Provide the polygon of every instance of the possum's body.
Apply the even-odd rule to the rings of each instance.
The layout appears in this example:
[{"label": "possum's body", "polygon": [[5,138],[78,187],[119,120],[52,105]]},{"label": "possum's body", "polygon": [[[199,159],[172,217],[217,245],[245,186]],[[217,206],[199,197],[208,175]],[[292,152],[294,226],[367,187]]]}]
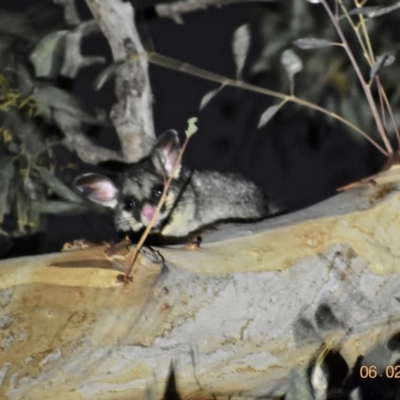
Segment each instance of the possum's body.
[{"label": "possum's body", "polygon": [[[273,213],[276,209],[272,202],[266,197],[254,183],[234,174],[229,173],[225,174],[213,171],[202,171],[193,170],[180,166],[171,182],[165,202],[152,230],[166,236],[183,237],[196,230],[216,222],[236,220],[255,220],[264,218]],[[86,174],[77,178],[75,186],[92,200],[115,209],[115,223],[118,230],[125,231],[139,231],[148,225],[155,211],[167,177],[171,174],[180,149],[179,143],[176,133],[172,131],[168,131],[161,136],[154,147],[151,156],[129,167],[122,175],[118,187],[109,178],[96,174]]]}]

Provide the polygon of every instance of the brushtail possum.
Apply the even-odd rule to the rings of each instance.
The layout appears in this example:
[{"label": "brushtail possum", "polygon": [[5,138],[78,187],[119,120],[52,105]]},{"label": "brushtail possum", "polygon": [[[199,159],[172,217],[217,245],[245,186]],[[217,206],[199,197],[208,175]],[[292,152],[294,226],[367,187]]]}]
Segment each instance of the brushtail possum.
[{"label": "brushtail possum", "polygon": [[[179,165],[174,174],[164,203],[151,232],[167,236],[185,237],[190,233],[208,225],[218,222],[237,220],[256,220],[261,219],[277,211],[276,207],[260,190],[255,184],[235,174],[193,170]],[[164,185],[171,174],[180,151],[180,145],[177,132],[170,130],[161,135],[152,149],[150,156],[130,166],[121,174],[119,184],[115,184],[110,178],[98,174],[90,173],[79,176],[74,180],[74,185],[77,190],[91,200],[114,209],[114,217],[116,228],[121,231],[138,231],[147,226],[152,218],[163,191]]]}]

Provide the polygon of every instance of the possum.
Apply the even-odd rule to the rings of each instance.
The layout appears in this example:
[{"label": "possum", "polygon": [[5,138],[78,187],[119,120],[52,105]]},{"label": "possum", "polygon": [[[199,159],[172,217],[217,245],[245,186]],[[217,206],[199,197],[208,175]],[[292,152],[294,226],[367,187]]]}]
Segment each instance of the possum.
[{"label": "possum", "polygon": [[129,232],[139,232],[149,224],[153,216],[167,180],[174,173],[165,201],[151,231],[169,237],[186,237],[192,233],[219,222],[260,220],[276,212],[277,207],[254,183],[236,174],[194,170],[181,165],[172,171],[181,149],[177,131],[170,130],[162,134],[155,144],[149,156],[138,162],[131,165],[120,175],[118,183],[103,175],[92,173],[83,174],[75,179],[74,186],[82,194],[92,201],[114,209],[114,219],[116,228],[120,231]]}]

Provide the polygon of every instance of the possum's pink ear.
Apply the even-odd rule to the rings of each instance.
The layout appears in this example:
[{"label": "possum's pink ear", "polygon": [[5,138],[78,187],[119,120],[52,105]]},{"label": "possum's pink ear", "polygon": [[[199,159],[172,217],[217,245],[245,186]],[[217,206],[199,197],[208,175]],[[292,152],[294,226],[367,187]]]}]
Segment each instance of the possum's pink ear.
[{"label": "possum's pink ear", "polygon": [[[161,135],[158,139],[151,153],[151,159],[156,170],[162,175],[166,178],[170,177],[172,173],[175,164],[179,155],[180,150],[180,146],[179,139],[177,132],[173,130],[168,130]],[[173,177],[178,179],[179,175],[181,166],[179,164]]]},{"label": "possum's pink ear", "polygon": [[115,208],[117,204],[118,190],[111,179],[103,175],[92,173],[87,173],[77,177],[74,181],[73,185],[77,190],[80,193],[92,201],[108,207]]}]

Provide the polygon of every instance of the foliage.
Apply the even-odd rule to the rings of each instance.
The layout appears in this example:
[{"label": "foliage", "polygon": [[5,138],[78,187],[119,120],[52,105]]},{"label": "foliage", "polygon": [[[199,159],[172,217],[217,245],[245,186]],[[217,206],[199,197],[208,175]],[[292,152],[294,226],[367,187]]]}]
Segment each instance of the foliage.
[{"label": "foliage", "polygon": [[[101,120],[89,114],[72,94],[58,87],[52,79],[60,74],[62,66],[61,60],[66,49],[65,38],[71,30],[55,31],[54,23],[40,25],[36,29],[30,25],[25,14],[31,14],[39,22],[44,18],[30,10],[24,14],[12,13],[2,9],[2,18],[10,23],[4,23],[0,39],[0,58],[2,62],[0,69],[0,182],[2,189],[0,196],[0,224],[1,234],[9,236],[22,236],[32,234],[41,229],[41,215],[46,214],[69,213],[85,210],[82,200],[63,182],[70,173],[68,171],[74,168],[74,161],[61,165],[55,150],[56,145],[68,152],[65,139],[60,130],[59,115],[66,115],[77,124],[103,124]],[[36,75],[31,72],[29,57],[35,68]],[[54,17],[53,13],[46,12],[49,18]],[[35,77],[45,78],[38,82]]]},{"label": "foliage", "polygon": [[[32,95],[33,87],[28,91],[19,84],[22,75],[28,82],[26,71],[21,65],[14,71],[1,70],[0,75],[0,135],[1,167],[0,184],[2,188],[0,203],[0,222],[4,222],[5,214],[13,215],[15,219],[8,222],[5,229],[9,229],[9,234],[18,236],[32,233],[38,230],[40,226],[40,214],[58,212],[60,208],[70,212],[80,207],[81,199],[76,195],[57,178],[53,174],[56,168],[60,169],[54,158],[52,147],[60,143],[59,139],[46,134],[46,130],[35,118],[39,109],[39,105]],[[52,200],[55,192],[61,200],[56,202]]]},{"label": "foliage", "polygon": [[[251,68],[253,75],[268,71],[272,73],[279,69],[279,59],[286,48],[293,48],[301,58],[304,66],[296,82],[296,95],[300,98],[309,100],[324,107],[334,113],[339,114],[375,139],[378,137],[378,131],[370,128],[375,125],[374,117],[365,98],[365,93],[359,83],[350,60],[338,40],[338,36],[334,25],[330,23],[323,6],[320,1],[292,1],[278,4],[275,9],[265,13],[262,27],[263,47],[260,55]],[[368,8],[364,2],[349,0],[343,2],[343,9],[338,9],[340,26],[348,42],[363,76],[367,78],[372,71],[371,56],[378,61],[381,56],[392,60],[397,48],[398,35],[394,27],[398,18],[397,3],[391,7],[383,7],[380,2],[368,1]],[[400,99],[400,90],[395,66],[388,68],[379,68],[379,77],[388,97],[388,101],[392,106],[396,124],[388,123],[384,128],[392,138],[396,131],[395,127],[400,121],[399,103]],[[332,9],[339,8],[340,2],[327,2]],[[281,90],[285,92],[286,80],[283,75],[280,84]],[[348,132],[357,140],[361,139],[351,127]],[[379,96],[376,85],[371,85],[375,99]],[[351,14],[350,20],[344,16],[344,8]],[[360,47],[360,39],[364,42],[365,48]],[[333,119],[328,119],[327,123],[332,123]],[[384,63],[378,67],[389,65]],[[354,25],[348,22],[352,20]],[[371,80],[375,77],[373,73]]]}]

